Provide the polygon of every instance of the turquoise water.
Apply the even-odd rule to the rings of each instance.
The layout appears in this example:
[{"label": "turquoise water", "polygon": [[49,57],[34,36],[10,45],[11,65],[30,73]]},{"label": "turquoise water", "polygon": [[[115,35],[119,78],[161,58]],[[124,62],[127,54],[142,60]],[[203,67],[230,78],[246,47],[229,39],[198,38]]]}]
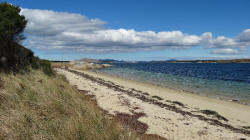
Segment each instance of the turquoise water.
[{"label": "turquoise water", "polygon": [[247,104],[250,105],[250,83],[246,82],[240,82],[240,80],[223,80],[216,78],[200,78],[200,76],[192,76],[180,75],[169,73],[158,72],[152,71],[140,70],[129,67],[122,67],[119,65],[112,68],[110,68],[99,70],[102,72],[132,80],[141,81],[161,86],[180,90],[184,90],[193,93],[214,98],[219,98],[227,100],[231,100],[233,99],[237,100],[241,103]]}]

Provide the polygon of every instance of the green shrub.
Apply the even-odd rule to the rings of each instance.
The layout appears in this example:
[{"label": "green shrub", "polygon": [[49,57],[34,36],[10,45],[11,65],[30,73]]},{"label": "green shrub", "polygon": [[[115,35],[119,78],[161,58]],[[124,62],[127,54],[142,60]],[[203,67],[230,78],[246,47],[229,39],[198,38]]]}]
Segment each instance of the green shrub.
[{"label": "green shrub", "polygon": [[34,68],[38,68],[39,59],[36,57],[34,57],[34,53],[30,50],[17,43],[9,43],[6,47],[5,44],[1,44],[0,47],[1,52],[0,53],[0,71],[11,72],[17,72],[21,70],[27,70],[28,66],[34,66]]},{"label": "green shrub", "polygon": [[54,75],[54,74],[53,70],[51,66],[51,62],[47,60],[40,60],[40,67],[45,74],[50,76]]}]

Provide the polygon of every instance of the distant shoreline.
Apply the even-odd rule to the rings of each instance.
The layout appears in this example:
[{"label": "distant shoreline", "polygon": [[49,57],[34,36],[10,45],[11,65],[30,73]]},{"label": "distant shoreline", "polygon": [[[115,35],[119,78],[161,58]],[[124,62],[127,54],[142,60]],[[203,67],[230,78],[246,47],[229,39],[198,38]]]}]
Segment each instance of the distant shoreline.
[{"label": "distant shoreline", "polygon": [[165,62],[174,63],[250,63],[250,59],[232,59],[230,60],[169,60]]},{"label": "distant shoreline", "polygon": [[[146,61],[149,62],[160,62],[177,63],[250,63],[250,59],[230,59],[228,60],[170,60],[154,61]],[[131,61],[125,61],[109,60],[98,60],[98,59],[95,61],[99,61],[101,63],[120,63],[124,62],[128,63]],[[58,63],[68,63],[71,61],[66,61],[54,60],[50,60],[51,62]],[[137,62],[145,62],[143,61],[134,61]],[[89,59],[92,60],[96,60],[94,59]]]}]

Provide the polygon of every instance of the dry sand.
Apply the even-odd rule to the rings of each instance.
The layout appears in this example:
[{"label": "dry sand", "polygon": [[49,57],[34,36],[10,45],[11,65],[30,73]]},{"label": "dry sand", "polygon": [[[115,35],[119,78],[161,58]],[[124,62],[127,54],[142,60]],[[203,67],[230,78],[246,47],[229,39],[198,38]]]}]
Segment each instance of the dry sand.
[{"label": "dry sand", "polygon": [[[218,139],[233,140],[245,138],[246,139],[250,139],[250,128],[242,128],[245,126],[250,126],[250,107],[246,105],[243,105],[232,102],[219,100],[188,93],[183,91],[179,91],[171,89],[160,87],[146,83],[138,82],[95,72],[74,70],[56,69],[59,74],[64,74],[71,84],[76,86],[80,90],[87,90],[88,94],[95,95],[95,97],[99,106],[110,114],[116,115],[119,113],[133,114],[138,113],[146,113],[137,120],[148,125],[147,134],[156,134],[168,139],[183,139],[187,140],[200,139],[208,140],[213,139]],[[223,120],[211,115],[202,114],[201,110],[212,110],[218,112],[221,116],[225,117],[228,121]],[[172,102],[177,101],[184,104],[184,106],[182,106]],[[84,73],[85,76],[80,75]]]}]

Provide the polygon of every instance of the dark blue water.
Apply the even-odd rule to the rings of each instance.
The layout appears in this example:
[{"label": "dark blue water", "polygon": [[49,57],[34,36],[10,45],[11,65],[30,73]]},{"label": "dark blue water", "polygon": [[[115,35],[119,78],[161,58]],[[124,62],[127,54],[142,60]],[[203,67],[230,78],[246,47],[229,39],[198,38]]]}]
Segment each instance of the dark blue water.
[{"label": "dark blue water", "polygon": [[130,79],[137,80],[150,83],[159,85],[188,91],[202,95],[213,97],[219,97],[225,99],[236,99],[240,101],[245,103],[250,104],[250,63],[177,63],[155,62],[142,62],[138,63],[120,63],[114,64],[114,67],[106,69],[100,71],[114,75],[119,76]]},{"label": "dark blue water", "polygon": [[213,80],[214,79],[223,80],[236,81],[250,83],[250,63],[172,63],[156,62],[152,63],[148,62],[142,62],[140,63],[124,63],[116,64],[115,63],[116,67],[127,68],[138,70],[168,74],[170,74],[182,76],[194,77]]}]

